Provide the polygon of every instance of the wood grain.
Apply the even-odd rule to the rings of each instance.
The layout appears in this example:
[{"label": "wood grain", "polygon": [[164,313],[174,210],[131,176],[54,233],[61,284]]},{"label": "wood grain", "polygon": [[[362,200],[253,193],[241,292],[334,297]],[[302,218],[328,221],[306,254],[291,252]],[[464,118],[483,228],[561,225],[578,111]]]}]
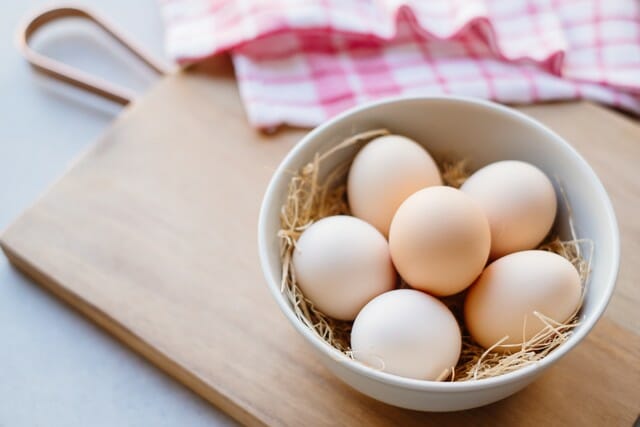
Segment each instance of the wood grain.
[{"label": "wood grain", "polygon": [[0,243],[13,264],[171,375],[243,423],[251,425],[536,425],[549,422],[559,425],[629,425],[640,412],[640,341],[637,316],[632,309],[640,302],[636,284],[640,271],[637,261],[639,233],[634,211],[640,203],[640,185],[631,178],[638,158],[640,128],[587,103],[525,108],[569,138],[597,169],[614,198],[625,243],[619,292],[608,314],[626,328],[604,319],[587,340],[534,384],[512,398],[484,408],[451,414],[426,414],[390,407],[352,391],[324,370],[272,301],[259,268],[256,244],[256,219],[263,192],[275,166],[303,132],[289,129],[269,138],[252,130],[247,125],[229,65],[216,60],[195,71],[168,77],[123,113],[104,137],[3,234]]}]

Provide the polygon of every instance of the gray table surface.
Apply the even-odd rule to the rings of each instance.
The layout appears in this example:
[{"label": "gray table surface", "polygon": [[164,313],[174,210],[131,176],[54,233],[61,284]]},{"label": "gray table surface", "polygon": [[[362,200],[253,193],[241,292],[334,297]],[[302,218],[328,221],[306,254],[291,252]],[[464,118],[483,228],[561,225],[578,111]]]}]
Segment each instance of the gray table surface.
[{"label": "gray table surface", "polygon": [[[0,426],[202,426],[234,424],[224,414],[148,363],[71,309],[37,286],[9,265],[4,255],[0,255]],[[0,5],[0,229],[4,229],[50,185],[82,151],[104,131],[121,108],[33,73],[16,49],[15,32],[25,15],[52,2],[45,0],[1,0]],[[130,65],[132,61],[96,30],[77,22],[68,22],[55,25],[39,34],[35,41],[38,50],[89,71],[94,72],[142,92],[154,79],[151,73]],[[163,57],[163,31],[156,0],[83,0],[76,3],[88,5],[101,12],[157,56]]]}]

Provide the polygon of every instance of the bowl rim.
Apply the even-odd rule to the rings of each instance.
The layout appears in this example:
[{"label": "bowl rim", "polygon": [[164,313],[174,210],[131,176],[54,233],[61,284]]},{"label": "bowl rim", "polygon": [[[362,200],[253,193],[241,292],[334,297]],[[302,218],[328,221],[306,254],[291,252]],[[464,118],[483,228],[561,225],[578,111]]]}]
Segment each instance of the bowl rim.
[{"label": "bowl rim", "polygon": [[[377,381],[406,389],[422,391],[455,393],[486,389],[522,381],[543,371],[561,358],[585,338],[605,311],[615,288],[620,258],[620,245],[618,225],[610,198],[599,178],[587,162],[572,145],[545,125],[517,110],[489,101],[464,96],[444,95],[424,95],[422,96],[400,96],[381,99],[350,108],[319,125],[304,136],[285,156],[272,176],[267,188],[261,205],[258,222],[258,249],[261,266],[269,288],[281,310],[299,333],[317,350],[353,372]],[[378,108],[385,105],[418,102],[425,101],[447,102],[467,104],[491,110],[500,114],[509,116],[536,128],[560,148],[567,151],[577,161],[577,166],[585,172],[596,195],[603,202],[606,215],[603,220],[607,223],[613,242],[613,251],[610,255],[610,261],[606,277],[605,295],[596,304],[592,312],[582,320],[582,325],[573,333],[569,339],[539,362],[499,376],[464,382],[441,382],[415,379],[403,377],[377,370],[351,359],[324,341],[301,322],[295,315],[281,291],[279,281],[275,279],[280,272],[272,272],[268,259],[270,237],[266,235],[267,219],[273,204],[280,202],[274,199],[280,176],[290,169],[288,165],[301,155],[307,145],[327,129],[357,113]]]}]

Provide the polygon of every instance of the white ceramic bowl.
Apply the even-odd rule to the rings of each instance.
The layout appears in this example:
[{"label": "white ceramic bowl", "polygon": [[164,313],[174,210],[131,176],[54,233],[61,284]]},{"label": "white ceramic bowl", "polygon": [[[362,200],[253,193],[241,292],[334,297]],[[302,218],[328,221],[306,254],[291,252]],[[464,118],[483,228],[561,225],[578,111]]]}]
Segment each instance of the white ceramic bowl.
[{"label": "white ceramic bowl", "polygon": [[[309,343],[323,363],[343,381],[366,395],[396,406],[422,411],[450,411],[467,409],[491,403],[504,398],[525,387],[585,338],[603,312],[613,292],[619,264],[619,236],[615,216],[608,196],[599,179],[587,163],[566,141],[538,122],[512,109],[489,102],[459,97],[417,97],[390,99],[368,104],[349,110],[313,130],[295,146],[282,162],[272,178],[263,201],[259,221],[259,254],[268,285],[280,308],[295,328]],[[315,153],[325,151],[347,137],[359,132],[382,127],[409,137],[423,144],[433,154],[469,159],[472,170],[498,160],[513,159],[527,161],[539,167],[551,177],[557,188],[561,185],[567,195],[578,237],[591,239],[596,244],[580,323],[568,341],[538,363],[501,376],[469,382],[437,382],[409,379],[378,371],[348,358],[321,340],[296,318],[287,300],[280,291],[281,267],[279,256],[279,242],[276,235],[279,225],[279,214],[291,175],[286,171],[297,170],[311,160]],[[558,224],[560,232],[568,235],[568,217],[565,201],[559,200]],[[342,151],[331,158],[334,164],[354,156],[357,148]]]}]

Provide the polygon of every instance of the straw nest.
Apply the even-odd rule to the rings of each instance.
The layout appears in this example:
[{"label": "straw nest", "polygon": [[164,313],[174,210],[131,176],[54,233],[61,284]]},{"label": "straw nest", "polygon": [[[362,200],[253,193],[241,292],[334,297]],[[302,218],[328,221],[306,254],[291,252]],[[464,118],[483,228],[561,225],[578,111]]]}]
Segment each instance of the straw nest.
[{"label": "straw nest", "polygon": [[[297,284],[292,262],[293,251],[297,240],[304,230],[316,221],[327,216],[350,213],[346,195],[346,177],[351,162],[344,162],[325,174],[320,175],[323,162],[338,151],[355,145],[360,146],[375,138],[389,134],[385,128],[360,133],[345,140],[325,153],[317,153],[312,161],[292,174],[286,200],[281,210],[281,228],[278,233],[281,244],[282,277],[281,290],[291,303],[297,318],[326,342],[349,357],[353,358],[350,348],[350,333],[352,322],[334,320],[316,309],[311,301],[304,297]],[[464,325],[462,312],[464,297],[462,293],[442,300],[452,310],[462,329],[462,351],[457,365],[441,376],[441,380],[458,381],[468,381],[498,376],[538,362],[569,338],[573,330],[579,323],[579,313],[583,300],[568,321],[559,323],[541,313],[533,313],[547,326],[527,342],[514,346],[510,353],[493,352],[493,348],[499,346],[505,338],[486,350],[471,339]],[[572,239],[565,241],[560,240],[553,231],[538,248],[554,252],[568,259],[579,271],[584,292],[590,268],[590,262],[593,251],[593,241],[576,238],[571,218],[570,206],[566,205],[569,210],[569,225]],[[457,188],[461,186],[470,173],[464,160],[447,160],[441,159],[438,163],[445,184]]]}]

